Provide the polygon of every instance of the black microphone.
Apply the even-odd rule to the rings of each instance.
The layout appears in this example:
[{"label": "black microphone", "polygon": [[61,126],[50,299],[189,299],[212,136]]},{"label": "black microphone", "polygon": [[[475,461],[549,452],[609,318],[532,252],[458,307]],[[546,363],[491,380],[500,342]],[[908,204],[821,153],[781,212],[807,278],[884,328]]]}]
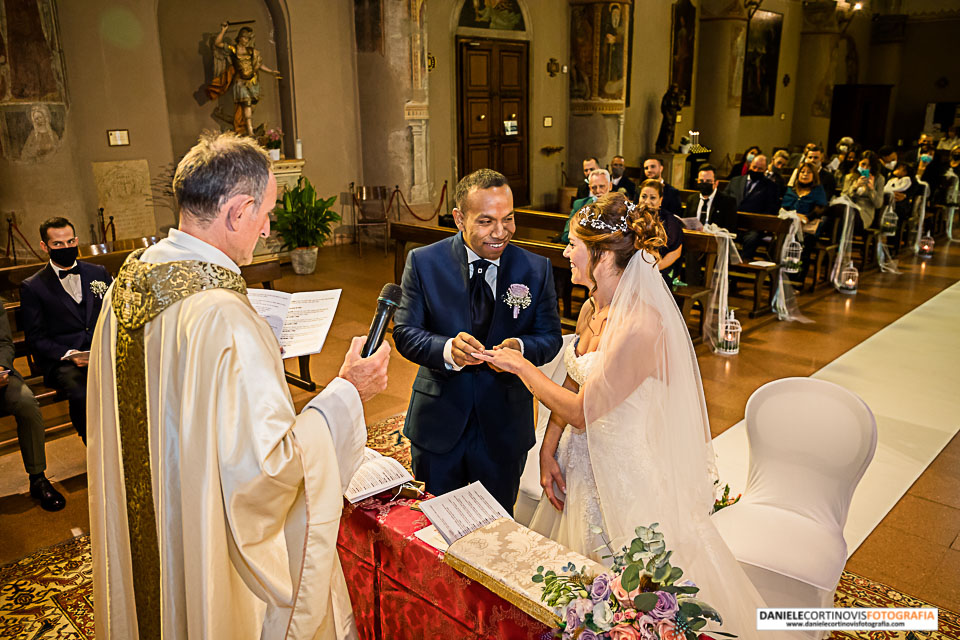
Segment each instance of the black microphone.
[{"label": "black microphone", "polygon": [[373,354],[383,342],[387,327],[400,303],[402,295],[402,289],[398,284],[389,283],[384,285],[378,298],[377,310],[372,320],[366,342],[361,352],[361,357],[366,358]]}]

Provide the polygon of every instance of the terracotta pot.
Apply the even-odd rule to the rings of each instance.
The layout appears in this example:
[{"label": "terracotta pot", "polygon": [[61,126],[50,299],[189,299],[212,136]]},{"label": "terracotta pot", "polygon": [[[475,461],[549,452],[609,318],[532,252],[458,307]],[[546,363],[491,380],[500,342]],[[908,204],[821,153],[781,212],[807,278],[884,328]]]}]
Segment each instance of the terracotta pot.
[{"label": "terracotta pot", "polygon": [[294,249],[290,251],[291,264],[295,273],[299,275],[306,275],[314,273],[318,254],[318,246],[312,246],[310,247],[303,247]]}]

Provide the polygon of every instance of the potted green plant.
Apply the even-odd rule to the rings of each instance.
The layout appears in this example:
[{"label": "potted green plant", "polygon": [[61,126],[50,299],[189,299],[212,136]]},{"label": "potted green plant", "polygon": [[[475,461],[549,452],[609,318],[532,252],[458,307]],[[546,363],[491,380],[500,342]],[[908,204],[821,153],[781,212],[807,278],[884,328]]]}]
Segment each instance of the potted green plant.
[{"label": "potted green plant", "polygon": [[290,249],[291,263],[295,273],[303,275],[313,273],[315,269],[318,249],[332,234],[332,224],[341,220],[341,216],[331,209],[336,200],[336,195],[326,199],[318,197],[314,187],[306,177],[301,177],[295,187],[287,189],[283,196],[282,206],[277,208],[275,228],[284,241],[282,250]]}]

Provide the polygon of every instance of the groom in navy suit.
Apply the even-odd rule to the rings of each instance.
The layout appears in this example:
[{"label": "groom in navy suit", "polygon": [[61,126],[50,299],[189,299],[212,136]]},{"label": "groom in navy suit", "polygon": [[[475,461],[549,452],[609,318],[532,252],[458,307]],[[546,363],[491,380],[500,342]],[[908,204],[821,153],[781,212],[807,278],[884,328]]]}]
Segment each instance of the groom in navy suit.
[{"label": "groom in navy suit", "polygon": [[27,347],[44,376],[45,384],[61,391],[68,398],[71,421],[86,444],[86,385],[89,354],[94,329],[101,310],[103,295],[112,278],[103,266],[77,261],[78,243],[72,223],[63,217],[47,219],[40,227],[41,248],[50,255],[50,263],[21,283],[21,310]]},{"label": "groom in navy suit", "polygon": [[413,388],[403,433],[411,440],[413,473],[436,496],[479,480],[508,512],[512,513],[526,456],[535,441],[532,395],[517,377],[497,371],[471,355],[486,349],[517,348],[536,366],[551,361],[563,344],[550,260],[509,244],[515,230],[512,193],[504,175],[485,168],[464,177],[456,187],[454,217],[461,234],[409,252],[402,280],[403,298],[395,317],[393,337],[399,353],[420,366]]}]

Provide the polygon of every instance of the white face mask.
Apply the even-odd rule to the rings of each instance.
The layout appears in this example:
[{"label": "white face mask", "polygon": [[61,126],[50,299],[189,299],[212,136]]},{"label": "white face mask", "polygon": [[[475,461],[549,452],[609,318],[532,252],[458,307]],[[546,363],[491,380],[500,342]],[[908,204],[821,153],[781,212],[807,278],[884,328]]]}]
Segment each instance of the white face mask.
[{"label": "white face mask", "polygon": [[896,160],[885,163],[884,162],[884,167],[888,169],[888,170],[892,170],[894,169],[896,165]]}]

